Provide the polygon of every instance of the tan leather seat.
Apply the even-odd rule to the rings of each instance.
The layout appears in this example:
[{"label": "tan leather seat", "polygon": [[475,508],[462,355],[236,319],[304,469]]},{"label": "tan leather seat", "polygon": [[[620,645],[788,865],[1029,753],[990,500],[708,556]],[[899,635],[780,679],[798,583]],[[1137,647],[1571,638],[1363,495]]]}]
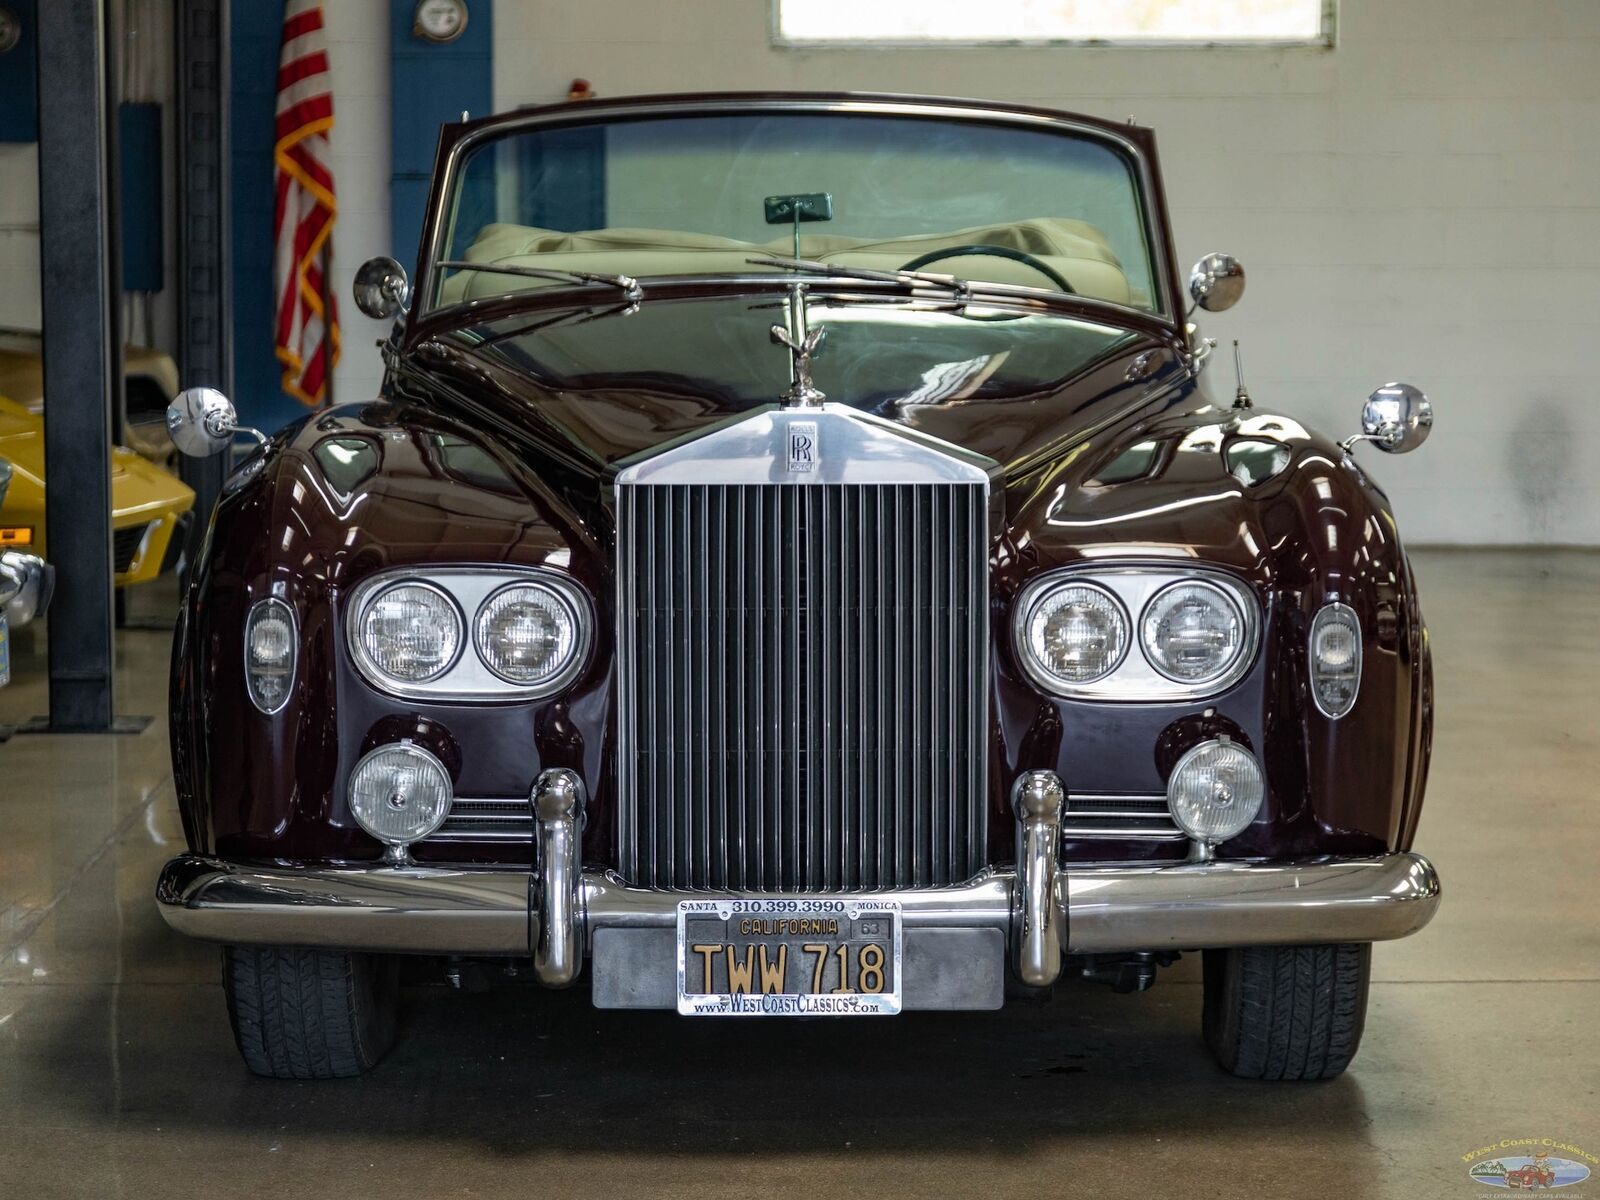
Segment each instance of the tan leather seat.
[{"label": "tan leather seat", "polygon": [[[751,257],[792,255],[791,235],[758,244],[714,235],[669,230],[617,228],[570,233],[498,222],[485,227],[463,256],[465,261],[638,276],[751,273],[769,269],[746,261]],[[1125,304],[1134,302],[1126,276],[1103,235],[1088,223],[1062,218],[1038,219],[887,239],[865,239],[833,234],[802,233],[800,256],[851,266],[891,271],[928,252],[966,245],[988,245],[1025,252],[1049,265],[1080,294]],[[924,269],[980,281],[1049,286],[1049,281],[1026,264],[993,256],[970,254],[929,263]],[[503,275],[459,271],[445,281],[441,294],[445,304],[546,285],[538,280],[519,281]]]}]

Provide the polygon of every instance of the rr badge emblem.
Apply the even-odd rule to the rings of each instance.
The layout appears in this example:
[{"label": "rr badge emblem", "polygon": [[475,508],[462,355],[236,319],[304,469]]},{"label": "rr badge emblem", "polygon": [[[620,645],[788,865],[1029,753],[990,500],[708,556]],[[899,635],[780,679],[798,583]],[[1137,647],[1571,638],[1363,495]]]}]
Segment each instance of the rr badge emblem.
[{"label": "rr badge emblem", "polygon": [[810,472],[814,470],[818,461],[818,425],[813,421],[794,421],[787,424],[788,449],[787,454],[787,468],[790,473]]}]

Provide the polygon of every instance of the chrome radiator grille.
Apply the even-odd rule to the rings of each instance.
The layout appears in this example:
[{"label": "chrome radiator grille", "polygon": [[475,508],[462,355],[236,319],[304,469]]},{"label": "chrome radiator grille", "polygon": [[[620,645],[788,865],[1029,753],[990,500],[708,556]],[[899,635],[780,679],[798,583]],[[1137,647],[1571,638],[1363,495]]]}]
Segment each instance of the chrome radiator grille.
[{"label": "chrome radiator grille", "polygon": [[620,870],[639,886],[769,891],[897,888],[948,884],[970,878],[985,861],[986,678],[988,653],[986,492],[982,484],[815,484],[639,484],[618,488]]}]

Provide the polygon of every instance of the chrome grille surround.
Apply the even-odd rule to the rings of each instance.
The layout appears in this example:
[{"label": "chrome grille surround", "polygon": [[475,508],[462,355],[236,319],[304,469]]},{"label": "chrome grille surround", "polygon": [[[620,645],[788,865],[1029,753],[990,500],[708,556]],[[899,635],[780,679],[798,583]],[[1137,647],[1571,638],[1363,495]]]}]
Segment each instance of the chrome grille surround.
[{"label": "chrome grille surround", "polygon": [[[989,657],[988,594],[989,501],[995,464],[841,405],[764,411],[624,468],[617,477],[619,871],[641,887],[758,891],[850,891],[951,885],[975,875],[986,861]],[[791,434],[814,439],[815,458],[792,470]]]}]

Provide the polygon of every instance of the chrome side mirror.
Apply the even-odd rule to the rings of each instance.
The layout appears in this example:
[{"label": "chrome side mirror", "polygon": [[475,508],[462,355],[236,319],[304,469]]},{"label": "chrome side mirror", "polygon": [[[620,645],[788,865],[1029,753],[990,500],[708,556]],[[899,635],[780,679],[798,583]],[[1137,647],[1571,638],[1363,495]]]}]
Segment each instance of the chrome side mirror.
[{"label": "chrome side mirror", "polygon": [[403,267],[391,257],[379,256],[368,260],[359,268],[354,278],[353,293],[356,306],[368,317],[381,320],[394,317],[405,308],[410,296],[409,280]]},{"label": "chrome side mirror", "polygon": [[1243,295],[1246,281],[1245,271],[1237,259],[1227,253],[1211,253],[1201,258],[1192,269],[1189,279],[1189,292],[1195,304],[1208,311],[1223,311],[1234,306]]},{"label": "chrome side mirror", "polygon": [[1364,404],[1361,415],[1362,433],[1346,439],[1341,445],[1348,454],[1358,442],[1369,441],[1387,453],[1404,453],[1415,449],[1426,441],[1433,423],[1432,404],[1420,389],[1405,383],[1391,382],[1373,392]]},{"label": "chrome side mirror", "polygon": [[209,457],[222,452],[231,444],[235,434],[249,434],[265,445],[267,438],[260,431],[239,425],[235,409],[225,395],[216,389],[201,387],[183,390],[167,408],[166,422],[169,436],[180,452],[193,457]]}]

